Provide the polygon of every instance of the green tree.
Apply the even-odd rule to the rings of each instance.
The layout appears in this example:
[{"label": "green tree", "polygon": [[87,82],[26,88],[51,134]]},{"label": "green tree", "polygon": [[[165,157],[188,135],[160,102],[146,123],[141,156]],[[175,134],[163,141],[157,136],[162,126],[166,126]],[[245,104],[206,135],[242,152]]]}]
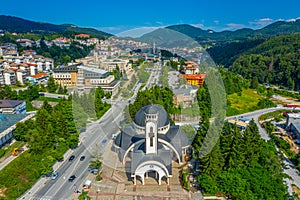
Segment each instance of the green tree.
[{"label": "green tree", "polygon": [[258,79],[256,76],[252,78],[251,81],[250,88],[255,89],[257,88],[259,84]]},{"label": "green tree", "polygon": [[53,93],[55,93],[57,89],[57,86],[55,82],[53,77],[51,75],[48,80],[47,86],[48,92]]}]

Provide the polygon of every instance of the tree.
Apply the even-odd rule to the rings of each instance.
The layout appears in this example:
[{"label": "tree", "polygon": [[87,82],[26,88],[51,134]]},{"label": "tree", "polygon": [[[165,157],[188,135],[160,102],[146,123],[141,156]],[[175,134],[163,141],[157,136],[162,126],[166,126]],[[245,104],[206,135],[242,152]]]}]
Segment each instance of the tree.
[{"label": "tree", "polygon": [[257,76],[256,76],[252,78],[251,81],[250,88],[255,89],[259,86],[257,85],[259,85]]},{"label": "tree", "polygon": [[46,99],[43,103],[42,107],[41,108],[46,110],[49,114],[51,114],[53,110],[52,106],[49,104],[47,100]]},{"label": "tree", "polygon": [[48,80],[47,86],[48,92],[53,93],[55,93],[57,89],[57,86],[55,82],[53,77],[51,75]]}]

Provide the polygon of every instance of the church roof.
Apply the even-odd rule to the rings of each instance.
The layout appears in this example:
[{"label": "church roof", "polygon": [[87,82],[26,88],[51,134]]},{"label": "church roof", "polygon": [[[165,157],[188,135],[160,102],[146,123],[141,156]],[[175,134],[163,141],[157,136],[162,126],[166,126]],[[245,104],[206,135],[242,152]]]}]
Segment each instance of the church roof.
[{"label": "church roof", "polygon": [[151,161],[159,162],[167,168],[169,175],[172,175],[172,160],[173,154],[171,150],[163,149],[159,149],[157,155],[151,154],[146,155],[142,150],[139,150],[131,152],[132,161],[131,164],[131,173],[135,173],[137,167],[143,163],[147,162],[151,163]]},{"label": "church roof", "polygon": [[158,119],[157,124],[158,128],[166,126],[170,123],[169,121],[167,112],[160,106],[156,105],[148,105],[143,107],[136,113],[134,121],[135,124],[141,127],[145,127],[146,125],[146,114],[158,114]]}]

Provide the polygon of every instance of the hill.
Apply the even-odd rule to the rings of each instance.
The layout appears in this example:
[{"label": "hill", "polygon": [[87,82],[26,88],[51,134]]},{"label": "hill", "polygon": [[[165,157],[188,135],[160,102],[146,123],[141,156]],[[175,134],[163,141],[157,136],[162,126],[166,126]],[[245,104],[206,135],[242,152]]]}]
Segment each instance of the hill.
[{"label": "hill", "polygon": [[269,83],[281,85],[285,86],[291,89],[300,90],[300,50],[300,33],[287,36],[279,36],[271,38],[262,43],[255,47],[250,49],[239,56],[233,63],[229,70],[239,74],[249,79],[257,79],[261,83]]},{"label": "hill", "polygon": [[60,33],[69,31],[77,33],[87,33],[99,38],[104,38],[112,35],[92,28],[83,28],[70,24],[57,25],[53,24],[40,22],[36,22],[16,17],[10,16],[0,15],[0,28],[4,31],[22,33],[26,33],[26,32],[46,34],[49,33]]}]

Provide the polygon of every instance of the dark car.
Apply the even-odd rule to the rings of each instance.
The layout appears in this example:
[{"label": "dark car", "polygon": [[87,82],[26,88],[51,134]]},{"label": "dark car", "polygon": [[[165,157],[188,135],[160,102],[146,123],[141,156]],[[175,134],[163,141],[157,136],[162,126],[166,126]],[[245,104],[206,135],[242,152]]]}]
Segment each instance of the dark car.
[{"label": "dark car", "polygon": [[80,159],[80,161],[83,161],[85,158],[85,156],[81,156]]},{"label": "dark car", "polygon": [[107,142],[107,139],[103,139],[102,142],[103,144]]},{"label": "dark car", "polygon": [[69,180],[68,178],[69,182],[71,182],[77,177],[75,175],[71,175],[73,176],[70,176]]},{"label": "dark car", "polygon": [[75,156],[76,155],[72,155],[69,159],[69,161],[70,161],[74,160]]}]

